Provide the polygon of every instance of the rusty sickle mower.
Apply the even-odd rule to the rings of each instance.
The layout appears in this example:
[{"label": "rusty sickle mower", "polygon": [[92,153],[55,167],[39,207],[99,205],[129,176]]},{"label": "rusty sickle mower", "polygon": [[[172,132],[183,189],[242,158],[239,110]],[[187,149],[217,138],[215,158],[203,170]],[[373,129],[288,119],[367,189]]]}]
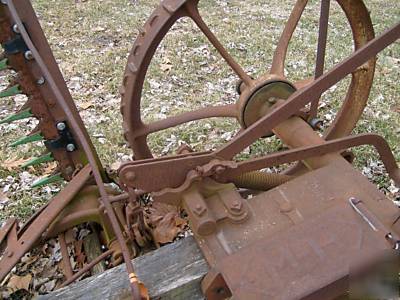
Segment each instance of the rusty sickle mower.
[{"label": "rusty sickle mower", "polygon": [[[0,62],[0,68],[15,70],[15,75],[9,87],[0,93],[1,98],[25,93],[29,100],[17,113],[1,121],[5,123],[32,117],[39,119],[37,130],[15,142],[12,146],[43,140],[47,154],[27,163],[32,165],[52,160],[58,161],[58,172],[34,184],[38,186],[60,180],[67,181],[66,187],[21,227],[15,219],[8,220],[0,231],[0,282],[26,253],[50,238],[58,237],[63,256],[66,285],[74,281],[100,261],[108,257],[114,266],[125,261],[134,299],[148,299],[148,293],[135,274],[131,260],[150,239],[139,199],[144,194],[150,194],[154,200],[183,207],[187,213],[191,229],[211,269],[201,283],[206,299],[335,299],[348,291],[349,268],[354,260],[362,258],[377,259],[385,249],[398,249],[400,226],[398,208],[352,166],[348,149],[363,145],[371,145],[377,150],[390,177],[400,185],[400,170],[385,139],[375,134],[350,135],[366,106],[375,71],[376,55],[400,37],[400,23],[375,36],[369,13],[362,0],[336,0],[347,17],[356,50],[346,59],[325,73],[324,67],[330,0],[321,0],[317,58],[314,77],[297,82],[291,82],[285,77],[284,66],[289,43],[308,1],[297,0],[273,56],[271,69],[259,78],[252,79],[230,55],[205,23],[198,10],[198,0],[164,0],[149,18],[130,52],[121,87],[124,137],[134,152],[134,160],[121,166],[116,176],[110,176],[102,166],[57,65],[29,0],[0,0],[0,40],[4,50]],[[157,48],[175,22],[184,17],[191,18],[239,78],[238,98],[235,104],[203,108],[146,124],[141,119],[141,97],[147,71]],[[236,118],[242,130],[220,149],[208,152],[193,152],[188,147],[175,156],[154,158],[146,140],[150,134],[188,122],[212,117]],[[70,265],[64,233],[69,229],[87,222],[97,223],[101,229],[101,237],[107,247],[105,252],[74,274]],[[322,94],[350,73],[351,79],[346,98],[331,125],[320,136],[318,116],[319,100]],[[234,157],[258,139],[275,134],[289,149],[242,161],[236,161]],[[293,165],[281,173],[266,173],[263,169],[289,163]],[[120,189],[110,189],[110,182],[116,183]]]}]

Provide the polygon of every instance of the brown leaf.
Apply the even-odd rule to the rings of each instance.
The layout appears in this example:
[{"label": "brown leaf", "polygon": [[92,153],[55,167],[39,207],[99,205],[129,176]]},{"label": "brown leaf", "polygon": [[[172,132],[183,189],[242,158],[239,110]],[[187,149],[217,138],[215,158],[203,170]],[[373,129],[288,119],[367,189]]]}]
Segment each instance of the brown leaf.
[{"label": "brown leaf", "polygon": [[83,102],[79,104],[79,107],[84,110],[85,110],[93,106],[93,102],[89,101],[87,102]]},{"label": "brown leaf", "polygon": [[18,168],[24,163],[28,161],[30,159],[27,159],[19,158],[15,156],[15,157],[10,158],[5,161],[1,164],[1,167],[9,171],[11,171],[14,169]]},{"label": "brown leaf", "polygon": [[118,171],[122,164],[122,162],[118,161],[115,162],[110,165],[110,169],[113,171]]},{"label": "brown leaf", "polygon": [[57,167],[57,162],[53,161],[55,162],[51,162],[47,164],[47,165],[41,173],[42,173],[42,176],[52,174],[53,172]]},{"label": "brown leaf", "polygon": [[178,233],[180,233],[186,224],[186,220],[182,219],[179,215],[177,208],[173,206],[160,203],[154,203],[152,208],[150,210],[149,222],[153,229],[153,236],[156,242],[162,244],[169,243],[173,241],[176,237]]},{"label": "brown leaf", "polygon": [[4,204],[8,202],[9,200],[8,196],[1,191],[0,192],[0,204]]},{"label": "brown leaf", "polygon": [[24,276],[19,276],[15,275],[11,276],[11,277],[7,285],[7,287],[14,291],[22,290],[23,289],[28,291],[29,290],[29,286],[32,279],[32,275],[30,274],[28,274]]},{"label": "brown leaf", "polygon": [[164,72],[168,72],[172,69],[172,65],[171,61],[167,58],[166,57],[160,65],[160,69]]}]

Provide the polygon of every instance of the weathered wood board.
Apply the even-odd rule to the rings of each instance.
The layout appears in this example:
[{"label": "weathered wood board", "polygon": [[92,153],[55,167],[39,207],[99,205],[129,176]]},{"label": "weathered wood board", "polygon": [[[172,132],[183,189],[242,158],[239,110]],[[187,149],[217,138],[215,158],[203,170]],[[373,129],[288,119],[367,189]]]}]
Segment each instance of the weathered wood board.
[{"label": "weathered wood board", "polygon": [[[200,281],[208,270],[207,264],[202,254],[195,241],[191,236],[143,256],[137,258],[133,260],[134,266],[139,278],[144,282],[150,293],[151,299],[173,299],[177,300],[184,299],[199,300],[204,298],[200,289]],[[74,299],[85,300],[90,300],[94,299],[103,300],[130,299],[129,284],[129,280],[125,270],[125,265],[121,265],[117,267],[95,276],[81,281],[67,287],[46,295],[38,297],[39,300],[57,299],[70,300]]]}]

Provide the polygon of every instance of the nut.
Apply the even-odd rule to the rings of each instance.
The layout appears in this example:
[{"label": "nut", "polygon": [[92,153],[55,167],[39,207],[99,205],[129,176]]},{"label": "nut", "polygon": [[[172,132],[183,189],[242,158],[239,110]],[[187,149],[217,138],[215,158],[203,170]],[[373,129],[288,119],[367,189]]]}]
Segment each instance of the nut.
[{"label": "nut", "polygon": [[194,212],[197,216],[201,217],[207,210],[205,207],[199,204],[198,203],[195,207]]},{"label": "nut", "polygon": [[234,201],[231,206],[231,211],[236,212],[241,212],[243,207],[243,203],[239,200],[234,200]]}]

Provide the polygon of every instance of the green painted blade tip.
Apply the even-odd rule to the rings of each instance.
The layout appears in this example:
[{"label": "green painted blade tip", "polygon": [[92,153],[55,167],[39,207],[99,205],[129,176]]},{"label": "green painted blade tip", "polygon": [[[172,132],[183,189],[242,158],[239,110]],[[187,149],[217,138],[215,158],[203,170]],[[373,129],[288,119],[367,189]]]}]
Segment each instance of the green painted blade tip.
[{"label": "green painted blade tip", "polygon": [[30,109],[26,109],[28,110],[21,111],[13,115],[11,115],[1,120],[0,119],[0,124],[10,123],[15,121],[24,119],[32,117],[33,115]]},{"label": "green painted blade tip", "polygon": [[34,188],[40,187],[46,185],[57,182],[65,180],[64,179],[61,175],[61,173],[59,173],[57,174],[48,176],[40,179],[33,183],[31,187]]},{"label": "green painted blade tip", "polygon": [[8,146],[13,147],[15,147],[20,145],[24,145],[25,144],[44,140],[44,138],[41,133],[34,133],[36,134],[29,135],[21,138],[15,141]]},{"label": "green painted blade tip", "polygon": [[0,61],[0,71],[7,69],[8,69],[9,65],[8,67],[8,59],[6,58]]},{"label": "green painted blade tip", "polygon": [[18,84],[4,90],[0,92],[0,98],[8,97],[20,94],[22,93],[22,90],[21,90],[19,85]]},{"label": "green painted blade tip", "polygon": [[48,153],[42,156],[33,158],[30,160],[21,165],[21,168],[25,168],[27,167],[36,165],[52,161],[54,161],[54,159],[52,155],[52,153]]}]

